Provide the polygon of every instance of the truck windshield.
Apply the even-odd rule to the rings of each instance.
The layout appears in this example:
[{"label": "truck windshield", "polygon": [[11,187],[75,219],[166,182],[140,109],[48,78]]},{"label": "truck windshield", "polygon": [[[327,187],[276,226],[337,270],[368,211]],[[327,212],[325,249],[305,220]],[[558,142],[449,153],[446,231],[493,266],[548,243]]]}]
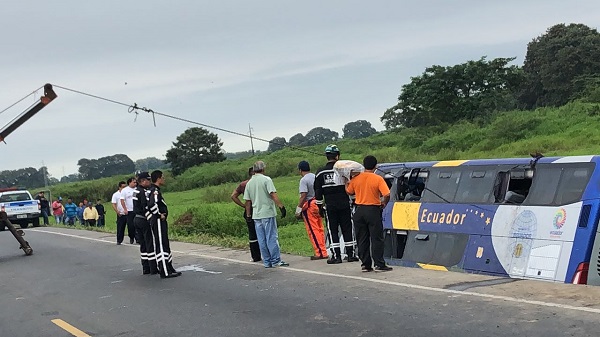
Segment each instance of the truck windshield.
[{"label": "truck windshield", "polygon": [[13,193],[11,194],[7,194],[0,196],[0,202],[8,202],[23,201],[27,201],[31,199],[27,193]]}]

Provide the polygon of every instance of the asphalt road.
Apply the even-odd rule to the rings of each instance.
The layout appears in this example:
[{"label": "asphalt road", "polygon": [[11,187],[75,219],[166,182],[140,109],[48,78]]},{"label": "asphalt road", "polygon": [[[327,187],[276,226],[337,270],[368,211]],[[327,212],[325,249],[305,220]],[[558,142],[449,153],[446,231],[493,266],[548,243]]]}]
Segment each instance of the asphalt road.
[{"label": "asphalt road", "polygon": [[[155,276],[141,275],[141,267],[134,247],[128,245],[116,246],[112,237],[105,234],[54,229],[28,230],[25,236],[35,250],[33,256],[25,256],[10,233],[0,231],[0,337],[21,336],[268,336],[457,336],[598,336],[600,314],[557,306],[537,305],[499,299],[466,295],[384,284],[363,279],[356,263],[356,278],[334,277],[337,266],[326,266],[323,261],[310,261],[327,272],[303,272],[299,263],[288,268],[265,269],[259,264],[241,263],[219,257],[224,250],[210,247],[200,256],[177,254],[174,261],[176,267],[184,270],[182,277],[162,280]],[[390,278],[403,275],[405,269],[397,268],[384,276]],[[74,236],[66,236],[42,232],[46,230]],[[246,252],[239,252],[240,260],[245,260]],[[540,289],[547,284],[538,281]]]}]

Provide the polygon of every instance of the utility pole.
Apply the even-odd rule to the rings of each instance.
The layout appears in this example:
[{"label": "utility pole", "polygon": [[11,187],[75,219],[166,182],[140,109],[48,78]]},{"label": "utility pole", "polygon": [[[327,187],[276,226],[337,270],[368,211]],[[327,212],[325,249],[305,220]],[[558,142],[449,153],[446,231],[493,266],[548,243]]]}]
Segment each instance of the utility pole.
[{"label": "utility pole", "polygon": [[47,191],[48,184],[47,177],[47,168],[45,166],[44,161],[42,161],[43,174],[44,182],[44,186]]},{"label": "utility pole", "polygon": [[252,130],[250,123],[249,124],[249,133],[251,144],[252,157],[255,153],[253,145]]}]

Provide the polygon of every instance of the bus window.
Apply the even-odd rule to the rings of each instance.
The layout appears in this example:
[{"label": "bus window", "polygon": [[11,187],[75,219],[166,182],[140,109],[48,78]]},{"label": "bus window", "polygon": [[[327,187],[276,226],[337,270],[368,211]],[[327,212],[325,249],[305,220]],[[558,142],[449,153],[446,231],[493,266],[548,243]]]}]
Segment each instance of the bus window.
[{"label": "bus window", "polygon": [[457,203],[488,203],[492,201],[493,195],[494,184],[496,176],[496,169],[476,168],[476,169],[467,171],[463,173],[463,179],[461,179],[454,201]]},{"label": "bus window", "polygon": [[461,171],[458,169],[452,170],[448,168],[441,169],[432,169],[429,174],[425,185],[425,189],[423,192],[421,200],[425,202],[453,202],[461,177]]},{"label": "bus window", "polygon": [[536,167],[535,178],[530,193],[527,198],[525,204],[532,205],[551,205],[553,203],[561,176],[562,172],[562,168],[558,166],[549,167],[540,165]]},{"label": "bus window", "polygon": [[524,169],[516,169],[510,171],[508,175],[509,179],[507,191],[504,199],[506,203],[516,204],[520,204],[524,202],[528,195],[530,191],[532,185],[533,171]]},{"label": "bus window", "polygon": [[558,186],[558,192],[554,201],[555,204],[559,205],[563,205],[577,202],[581,200],[581,197],[590,178],[592,171],[591,167],[575,167],[571,168],[565,168],[562,174],[560,182]]}]

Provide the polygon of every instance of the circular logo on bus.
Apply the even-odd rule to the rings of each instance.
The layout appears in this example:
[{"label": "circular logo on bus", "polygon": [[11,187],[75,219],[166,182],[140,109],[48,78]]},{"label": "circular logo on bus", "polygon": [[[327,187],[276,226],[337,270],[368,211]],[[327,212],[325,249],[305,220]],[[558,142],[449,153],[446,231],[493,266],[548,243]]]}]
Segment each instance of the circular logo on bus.
[{"label": "circular logo on bus", "polygon": [[560,208],[562,209],[558,210],[554,217],[553,224],[556,229],[561,229],[564,225],[566,221],[567,217],[566,212],[564,208]]}]

